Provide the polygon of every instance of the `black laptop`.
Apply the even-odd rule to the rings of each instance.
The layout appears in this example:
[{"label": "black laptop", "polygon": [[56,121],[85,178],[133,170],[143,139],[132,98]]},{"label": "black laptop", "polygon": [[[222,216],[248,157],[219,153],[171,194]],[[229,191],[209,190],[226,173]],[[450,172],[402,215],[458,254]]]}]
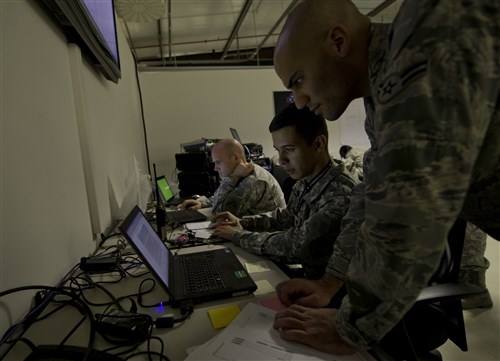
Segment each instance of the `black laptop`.
[{"label": "black laptop", "polygon": [[207,301],[244,295],[254,292],[257,288],[255,283],[231,249],[227,248],[204,251],[182,255],[174,255],[160,239],[145,217],[140,208],[136,205],[120,226],[121,231],[148,268],[156,277],[169,296],[173,306],[177,308],[182,301],[191,301],[196,304]]},{"label": "black laptop", "polygon": [[176,206],[182,204],[183,201],[188,198],[180,198],[175,196],[165,176],[161,176],[156,178],[156,185],[159,190],[159,194],[165,206]]},{"label": "black laptop", "polygon": [[[207,216],[200,212],[196,210],[184,209],[173,211],[168,210],[166,213],[168,223],[177,223],[182,224],[190,222],[198,222],[206,220]],[[159,191],[158,193],[163,202],[164,206],[174,206],[179,205],[187,198],[175,198],[172,190],[165,176],[156,177],[156,185]]]},{"label": "black laptop", "polygon": [[190,222],[199,222],[207,220],[207,216],[200,212],[196,210],[184,209],[174,211],[167,211],[166,213],[167,221],[170,223],[177,223],[182,224]]}]

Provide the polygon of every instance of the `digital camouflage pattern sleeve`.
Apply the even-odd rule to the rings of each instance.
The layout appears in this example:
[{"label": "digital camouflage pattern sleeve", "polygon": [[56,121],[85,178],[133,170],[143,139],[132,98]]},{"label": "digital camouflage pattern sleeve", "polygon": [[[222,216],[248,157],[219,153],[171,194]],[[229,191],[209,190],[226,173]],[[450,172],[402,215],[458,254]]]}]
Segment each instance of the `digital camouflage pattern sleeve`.
[{"label": "digital camouflage pattern sleeve", "polygon": [[500,2],[487,0],[420,0],[404,2],[389,34],[390,44],[372,95],[375,103],[374,138],[378,148],[369,171],[365,175],[365,216],[347,274],[348,293],[336,318],[336,325],[342,337],[360,348],[368,348],[383,337],[406,313],[430,278],[439,262],[445,246],[447,233],[459,214],[495,238],[500,238],[500,116],[499,94]]},{"label": "digital camouflage pattern sleeve", "polygon": [[[348,268],[356,248],[357,237],[362,223],[364,219],[364,214],[365,208],[364,204],[365,190],[364,181],[354,187],[351,194],[350,205],[347,213],[342,220],[341,229],[341,233],[335,242],[332,256],[328,262],[327,272],[345,281]],[[372,23],[370,29],[369,62],[370,66],[369,73],[371,83],[375,82],[376,76],[380,70],[383,58],[387,49],[389,24]],[[366,119],[365,120],[365,130],[368,136],[370,143],[370,148],[363,154],[363,174],[368,173],[378,148],[374,136],[374,122],[375,112],[374,103],[372,97],[365,97],[364,100]]]},{"label": "digital camouflage pattern sleeve", "polygon": [[277,181],[272,174],[258,165],[254,163],[254,171],[246,177],[236,180],[229,177],[224,177],[214,195],[212,206],[212,213],[215,214],[226,211],[230,212],[238,217],[272,211],[278,208],[284,208],[286,204],[284,199],[284,195]]},{"label": "digital camouflage pattern sleeve", "polygon": [[358,182],[344,168],[341,163],[332,167],[319,182],[314,185],[309,191],[305,192],[306,185],[303,180],[295,184],[286,209],[277,211],[267,215],[244,217],[242,221],[243,231],[237,231],[233,233],[233,242],[250,252],[286,262],[303,264],[307,278],[318,278],[324,273],[326,265],[331,254],[333,245],[340,231],[340,223],[349,206],[349,200],[352,188]]}]

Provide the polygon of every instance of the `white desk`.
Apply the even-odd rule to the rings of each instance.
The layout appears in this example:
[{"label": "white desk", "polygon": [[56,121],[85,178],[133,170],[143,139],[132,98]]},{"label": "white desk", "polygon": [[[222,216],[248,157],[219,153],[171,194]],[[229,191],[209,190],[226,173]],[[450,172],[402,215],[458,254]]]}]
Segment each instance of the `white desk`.
[{"label": "white desk", "polygon": [[[190,347],[204,343],[213,337],[218,331],[213,329],[210,319],[208,315],[208,310],[233,304],[237,304],[242,308],[249,302],[260,303],[261,299],[275,297],[274,293],[261,294],[258,288],[255,294],[205,303],[195,306],[195,311],[187,321],[172,329],[158,330],[156,334],[163,334],[162,338],[165,343],[165,354],[172,360],[183,360],[187,355],[186,350]],[[269,270],[264,272],[250,273],[251,276],[260,288],[263,282],[267,281],[273,288],[280,282],[289,278],[272,262],[251,254],[229,243],[223,245],[231,248],[244,265],[260,263],[264,263]],[[182,253],[197,251],[201,248],[223,247],[219,245],[214,246],[206,246],[194,247],[182,249]]]},{"label": "white desk", "polygon": [[[195,305],[194,311],[190,318],[171,329],[155,329],[153,335],[160,337],[164,343],[164,354],[171,360],[183,360],[187,355],[187,349],[205,342],[212,338],[218,331],[213,328],[207,310],[237,303],[242,308],[249,302],[259,303],[262,299],[274,297],[274,293],[260,294],[262,282],[270,284],[273,289],[280,282],[288,278],[273,262],[251,254],[229,243],[221,245],[213,245],[193,247],[181,249],[180,254],[218,247],[230,247],[244,265],[260,263],[265,265],[269,269],[263,272],[249,273],[259,287],[255,294]],[[24,335],[37,345],[48,344],[58,344],[61,340],[82,316],[72,308],[67,308],[52,316],[48,319],[32,325]],[[128,277],[117,284],[110,284],[105,287],[117,297],[129,294],[137,293],[141,281],[151,275],[139,278]],[[90,328],[87,322],[70,338],[66,344],[86,347]],[[31,350],[19,342],[3,360],[10,361],[24,360]],[[169,298],[158,283],[154,290],[143,297],[144,304],[152,304]],[[158,317],[173,313],[177,319],[180,310],[167,307],[162,311],[150,308],[139,308],[138,312],[151,315],[154,319]],[[94,348],[102,350],[111,347],[100,336],[96,336]],[[92,290],[85,294],[92,300],[106,301],[102,293],[96,292],[96,297],[92,299]],[[148,356],[138,356],[131,360],[148,360]],[[159,345],[153,341],[152,350],[159,351]],[[92,307],[95,314],[101,312],[104,308]],[[110,276],[103,275],[94,277],[105,279]],[[146,344],[142,344],[139,350],[146,350]],[[127,307],[129,301],[123,301],[122,306]]]}]

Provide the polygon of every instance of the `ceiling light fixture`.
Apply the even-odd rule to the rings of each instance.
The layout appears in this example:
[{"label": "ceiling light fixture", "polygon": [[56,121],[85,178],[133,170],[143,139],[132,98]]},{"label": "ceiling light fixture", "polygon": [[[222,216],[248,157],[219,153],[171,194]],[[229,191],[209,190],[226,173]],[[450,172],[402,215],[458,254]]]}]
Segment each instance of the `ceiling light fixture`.
[{"label": "ceiling light fixture", "polygon": [[164,0],[116,0],[115,5],[118,16],[123,19],[130,22],[152,22],[160,19],[165,14],[166,6]]}]

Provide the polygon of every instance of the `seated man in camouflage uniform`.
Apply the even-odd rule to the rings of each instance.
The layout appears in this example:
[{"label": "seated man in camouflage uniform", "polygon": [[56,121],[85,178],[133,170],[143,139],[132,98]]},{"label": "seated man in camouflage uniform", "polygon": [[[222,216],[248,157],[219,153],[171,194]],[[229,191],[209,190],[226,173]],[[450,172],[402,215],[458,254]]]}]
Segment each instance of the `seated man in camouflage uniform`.
[{"label": "seated man in camouflage uniform", "polygon": [[364,149],[354,148],[348,145],[342,145],[339,149],[339,153],[343,162],[344,162],[346,168],[352,172],[350,173],[355,173],[361,182],[363,179],[363,165]]},{"label": "seated man in camouflage uniform", "polygon": [[277,209],[270,213],[244,217],[240,219],[227,212],[217,215],[213,221],[215,227],[213,234],[228,240],[252,253],[288,263],[301,263],[307,278],[318,278],[324,271],[333,248],[333,244],[340,230],[340,222],[348,208],[351,190],[357,182],[344,168],[342,162],[333,160],[328,151],[328,132],[325,119],[312,113],[307,109],[298,110],[292,103],[274,118],[269,127],[275,148],[279,154],[279,162],[286,170],[289,176],[297,181],[294,186],[286,209]]},{"label": "seated man in camouflage uniform", "polygon": [[228,211],[240,216],[256,214],[271,211],[277,208],[282,208],[286,206],[283,193],[279,184],[272,174],[253,162],[246,162],[243,146],[235,139],[222,139],[213,146],[211,152],[215,170],[219,173],[222,180],[212,199],[191,199],[183,201],[183,207],[191,209],[198,209],[204,207],[211,207],[214,215],[224,211]]}]

